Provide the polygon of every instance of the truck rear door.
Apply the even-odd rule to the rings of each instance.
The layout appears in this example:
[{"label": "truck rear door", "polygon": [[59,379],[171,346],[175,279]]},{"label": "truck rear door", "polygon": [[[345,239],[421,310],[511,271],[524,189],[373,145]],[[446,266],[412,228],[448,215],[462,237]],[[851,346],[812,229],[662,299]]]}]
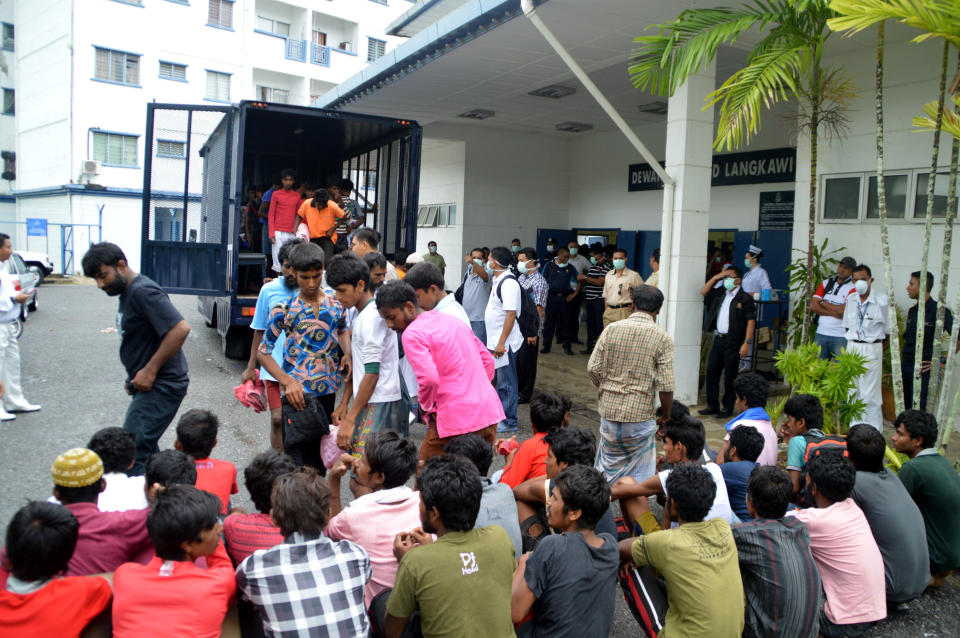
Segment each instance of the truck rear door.
[{"label": "truck rear door", "polygon": [[147,109],[142,221],[141,272],[155,281],[168,292],[182,294],[219,295],[228,294],[232,269],[228,267],[231,254],[236,208],[231,189],[235,169],[234,154],[234,106],[160,104],[149,103]]}]

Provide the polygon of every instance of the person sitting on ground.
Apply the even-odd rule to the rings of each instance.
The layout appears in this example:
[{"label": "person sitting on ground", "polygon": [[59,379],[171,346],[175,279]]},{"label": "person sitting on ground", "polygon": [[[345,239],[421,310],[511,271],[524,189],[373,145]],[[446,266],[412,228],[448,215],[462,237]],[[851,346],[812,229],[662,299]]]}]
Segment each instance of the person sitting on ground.
[{"label": "person sitting on ground", "polygon": [[[146,565],[127,563],[117,568],[113,578],[114,600],[112,610],[113,638],[189,636],[214,638],[220,636],[225,616],[236,592],[234,570],[220,537],[222,527],[218,520],[220,504],[215,495],[188,485],[172,485],[158,492],[146,522],[157,556]],[[193,562],[205,556],[206,569]]]},{"label": "person sitting on ground", "polygon": [[86,626],[108,606],[112,596],[110,585],[105,579],[96,577],[59,577],[66,569],[77,542],[79,525],[77,520],[67,508],[57,504],[33,501],[20,508],[12,518],[6,532],[6,556],[11,572],[4,587],[0,587],[0,638],[46,638],[50,636],[73,638],[80,636]]},{"label": "person sitting on ground", "polygon": [[729,439],[724,447],[726,457],[723,464],[719,466],[724,479],[731,507],[741,521],[747,521],[753,519],[746,504],[746,499],[748,480],[752,472],[758,465],[757,460],[764,446],[763,436],[755,429],[748,426],[735,428],[729,435]]},{"label": "person sitting on ground", "polygon": [[[785,471],[775,466],[757,466],[751,474],[747,486],[746,504],[751,521],[732,526],[746,601],[744,636],[750,638],[764,636],[783,638],[816,638],[819,633],[819,612],[823,598],[819,572],[810,549],[810,539],[806,526],[795,517],[784,517],[793,497],[792,481]],[[738,428],[735,432],[749,428]]]},{"label": "person sitting on ground", "polygon": [[729,441],[731,431],[741,426],[752,426],[763,436],[764,444],[757,462],[762,465],[776,465],[778,458],[778,436],[765,409],[769,390],[769,383],[757,373],[750,372],[736,376],[733,384],[735,396],[734,411],[737,415],[724,426],[727,432],[724,439],[725,443],[718,456],[717,463],[722,464],[725,459],[724,449]]},{"label": "person sitting on ground", "polygon": [[51,469],[54,486],[53,494],[77,519],[79,526],[78,540],[65,574],[72,576],[79,576],[112,572],[123,563],[136,559],[145,560],[144,553],[150,550],[150,540],[146,526],[148,509],[108,512],[101,512],[97,506],[98,499],[105,486],[102,461],[94,452],[83,448],[74,448],[58,456]]},{"label": "person sitting on ground", "polygon": [[911,458],[901,468],[897,475],[919,508],[924,520],[930,561],[931,586],[939,588],[949,573],[960,568],[960,477],[947,459],[937,452],[936,445],[938,427],[935,417],[917,410],[908,410],[897,416],[896,427],[892,440],[898,452],[905,454]]},{"label": "person sitting on ground", "polygon": [[402,397],[399,369],[398,340],[379,313],[369,283],[369,270],[363,260],[351,254],[340,254],[332,260],[327,271],[327,284],[336,291],[337,300],[346,308],[354,308],[358,311],[351,324],[352,374],[344,379],[342,401],[332,414],[332,421],[339,425],[337,445],[359,459],[368,440],[385,429],[405,434],[409,432],[408,405]]},{"label": "person sitting on ground", "polygon": [[816,396],[809,394],[798,394],[789,398],[782,409],[786,417],[780,432],[787,447],[787,459],[786,468],[793,484],[795,495],[800,493],[804,486],[801,482],[801,475],[805,468],[808,442],[823,438],[824,434],[821,429],[823,422],[823,411],[821,403]]},{"label": "person sitting on ground", "polygon": [[[548,444],[543,440],[548,434],[562,426],[565,414],[563,401],[558,396],[547,393],[538,393],[531,399],[529,412],[533,436],[517,446],[514,436],[506,442],[516,447],[506,455],[505,466],[499,480],[512,488],[529,479],[546,475],[546,460]],[[499,448],[502,441],[501,439],[494,444]]]},{"label": "person sitting on ground", "polygon": [[857,472],[852,497],[864,514],[883,558],[888,606],[896,606],[919,596],[930,582],[929,555],[922,514],[902,483],[893,472],[883,466],[886,444],[882,434],[869,424],[858,424],[850,428],[846,438],[849,457]]},{"label": "person sitting on ground", "polygon": [[474,527],[482,496],[482,484],[476,467],[462,457],[447,454],[427,460],[416,481],[421,501],[421,527],[398,535],[393,549],[400,563],[394,588],[390,594],[382,627],[387,638],[401,638],[413,612],[419,611],[422,634],[426,638],[441,636],[457,636],[461,638],[488,638],[511,637],[515,635],[510,613],[511,580],[516,563],[510,539],[504,530],[496,525],[480,528]]},{"label": "person sitting on ground", "polygon": [[308,635],[366,636],[369,630],[369,621],[364,602],[365,587],[371,576],[370,560],[362,547],[348,540],[333,541],[323,534],[330,512],[330,491],[326,482],[314,468],[302,467],[278,478],[273,486],[271,515],[285,537],[284,542],[270,549],[256,552],[243,561],[236,571],[237,585],[243,596],[258,608],[266,635],[277,637]]},{"label": "person sitting on ground", "polygon": [[462,305],[456,301],[454,295],[446,292],[444,278],[439,267],[429,262],[425,261],[415,265],[408,270],[404,279],[405,283],[413,287],[416,294],[418,305],[424,311],[436,310],[454,316],[469,325],[470,320]]},{"label": "person sitting on ground", "polygon": [[271,449],[256,456],[244,470],[245,486],[257,511],[249,514],[235,507],[223,521],[224,541],[228,552],[234,563],[238,564],[257,550],[271,548],[283,542],[284,538],[279,528],[270,516],[273,485],[279,477],[295,470],[296,466],[288,456],[276,449]]},{"label": "person sitting on ground", "polygon": [[[362,547],[369,557],[373,573],[365,589],[364,604],[368,607],[377,594],[393,587],[398,565],[393,549],[393,542],[398,533],[412,529],[419,525],[419,495],[405,485],[417,469],[417,449],[414,443],[392,431],[383,431],[368,440],[362,456],[358,459],[344,453],[327,475],[331,494],[330,519],[324,531],[325,535],[334,541],[346,539]],[[354,492],[355,499],[344,508],[341,504],[341,477],[352,469],[354,477],[350,485],[362,488]]]},{"label": "person sitting on ground", "polygon": [[217,443],[219,424],[217,416],[208,410],[192,409],[181,415],[176,428],[177,438],[173,446],[194,458],[197,474],[195,485],[198,489],[205,490],[217,496],[221,503],[221,514],[229,513],[230,495],[239,493],[237,482],[237,471],[235,465],[228,461],[210,458],[210,454]]},{"label": "person sitting on ground", "polygon": [[[661,636],[682,636],[686,638],[724,636],[740,636],[744,625],[743,587],[737,561],[737,551],[729,524],[720,518],[707,519],[720,488],[711,473],[694,462],[680,463],[666,478],[665,491],[667,498],[664,510],[665,522],[674,521],[680,525],[674,529],[658,530],[619,542],[620,559],[642,567],[648,565],[659,571],[666,581],[668,607]],[[671,440],[671,430],[666,439]]]},{"label": "person sitting on ground", "polygon": [[[561,427],[545,436],[543,441],[547,444],[546,471],[545,476],[530,479],[518,485],[513,491],[517,504],[519,521],[525,550],[533,549],[541,538],[553,532],[547,523],[545,506],[555,484],[555,478],[563,469],[576,465],[584,465],[593,466],[596,455],[596,438],[591,431],[575,427]],[[594,528],[596,532],[617,536],[616,524],[610,507]]]},{"label": "person sitting on ground", "polygon": [[871,624],[886,617],[886,603],[883,559],[863,513],[850,497],[856,481],[856,472],[852,464],[839,451],[827,450],[809,459],[806,481],[806,492],[816,506],[792,511],[787,516],[794,516],[807,525],[812,553],[819,569],[825,594],[825,603],[820,616],[820,633],[827,638],[860,636],[870,628]]},{"label": "person sitting on ground", "polygon": [[506,531],[514,547],[515,556],[522,555],[522,539],[519,526],[517,507],[512,490],[508,485],[490,480],[487,476],[493,457],[492,448],[483,438],[475,434],[466,434],[453,437],[446,447],[446,454],[457,454],[466,458],[472,462],[480,474],[483,489],[480,507],[475,524],[476,528],[498,525]]},{"label": "person sitting on ground", "polygon": [[180,450],[170,449],[172,450],[163,450],[153,455],[146,461],[144,478],[145,482],[144,489],[148,502],[152,504],[155,500],[157,493],[164,488],[174,485],[185,485],[196,486],[197,472],[194,459]]},{"label": "person sitting on ground", "polygon": [[[647,510],[646,500],[648,496],[662,495],[669,499],[667,480],[673,469],[665,469],[639,483],[626,476],[611,485],[611,498],[621,500],[621,508],[624,518],[631,523],[640,521],[641,514]],[[704,442],[703,434],[692,425],[692,418],[684,424],[668,424],[665,429],[664,440],[665,461],[675,468],[687,462],[697,463],[701,455]],[[713,495],[713,504],[703,519],[721,518],[728,523],[739,522],[731,508],[721,468],[712,462],[701,465],[713,478],[717,489],[710,491]]]},{"label": "person sitting on ground", "polygon": [[512,620],[519,624],[532,610],[533,618],[519,629],[520,635],[578,638],[582,636],[609,636],[613,619],[619,555],[616,537],[595,533],[595,526],[609,509],[609,488],[604,476],[597,470],[584,464],[566,468],[558,474],[547,504],[548,524],[561,533],[543,539],[534,552],[523,555],[514,575],[511,602]]},{"label": "person sitting on ground", "polygon": [[[679,401],[674,401],[668,420],[662,420],[662,410],[658,407],[656,415],[658,421],[657,440],[663,441],[665,426],[669,423],[692,426],[699,430],[704,436],[704,448],[698,461],[701,465],[716,460],[718,453],[713,451],[706,440],[706,431],[701,421],[692,415],[687,405]],[[664,456],[657,456],[657,470],[669,469]]]},{"label": "person sitting on ground", "polygon": [[125,473],[134,466],[136,448],[134,435],[120,427],[109,427],[96,431],[86,446],[99,456],[104,466],[103,478],[106,484],[104,491],[100,493],[97,504],[100,511],[123,511],[147,508],[148,504],[145,496],[143,475],[129,476]]}]

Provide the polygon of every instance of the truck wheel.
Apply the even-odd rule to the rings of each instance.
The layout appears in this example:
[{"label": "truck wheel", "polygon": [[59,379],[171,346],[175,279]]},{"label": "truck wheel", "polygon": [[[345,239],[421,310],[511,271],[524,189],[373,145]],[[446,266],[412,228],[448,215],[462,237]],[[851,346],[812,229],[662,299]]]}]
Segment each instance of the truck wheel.
[{"label": "truck wheel", "polygon": [[217,310],[216,303],[214,303],[212,310],[211,316],[210,320],[205,318],[205,325],[208,327],[213,328],[217,327]]},{"label": "truck wheel", "polygon": [[249,358],[252,339],[252,332],[247,326],[234,326],[228,329],[227,334],[222,336],[223,353],[228,358],[238,360],[245,360]]}]

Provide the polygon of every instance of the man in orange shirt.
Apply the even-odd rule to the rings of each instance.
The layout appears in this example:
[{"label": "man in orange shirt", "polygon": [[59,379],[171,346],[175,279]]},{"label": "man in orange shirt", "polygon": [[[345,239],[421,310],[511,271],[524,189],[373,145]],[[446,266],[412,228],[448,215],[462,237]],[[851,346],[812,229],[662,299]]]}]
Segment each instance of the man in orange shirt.
[{"label": "man in orange shirt", "polygon": [[294,238],[297,225],[298,211],[303,198],[294,188],[295,180],[295,174],[293,170],[287,169],[283,171],[281,180],[282,190],[274,190],[271,196],[268,218],[268,233],[272,246],[273,270],[280,274],[281,268],[278,253],[281,246],[287,241]]},{"label": "man in orange shirt", "polygon": [[312,199],[302,201],[297,215],[307,224],[311,242],[317,244],[323,249],[326,264],[332,259],[334,252],[334,246],[339,238],[336,232],[337,220],[343,218],[346,213],[331,197],[327,190],[322,188],[315,191]]},{"label": "man in orange shirt", "polygon": [[[548,446],[543,440],[546,435],[562,426],[565,412],[565,407],[561,398],[553,394],[541,393],[534,396],[530,404],[530,417],[534,435],[508,454],[499,482],[514,488],[526,480],[546,475],[546,461]],[[500,449],[499,440],[496,447]]]}]

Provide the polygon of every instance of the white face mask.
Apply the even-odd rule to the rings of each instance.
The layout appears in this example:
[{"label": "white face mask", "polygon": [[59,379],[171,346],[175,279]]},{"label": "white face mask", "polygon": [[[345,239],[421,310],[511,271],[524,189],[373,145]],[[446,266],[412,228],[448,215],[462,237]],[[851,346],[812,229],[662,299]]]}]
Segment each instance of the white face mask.
[{"label": "white face mask", "polygon": [[858,294],[863,295],[867,293],[869,289],[869,282],[866,280],[857,280],[854,284],[855,289]]}]

